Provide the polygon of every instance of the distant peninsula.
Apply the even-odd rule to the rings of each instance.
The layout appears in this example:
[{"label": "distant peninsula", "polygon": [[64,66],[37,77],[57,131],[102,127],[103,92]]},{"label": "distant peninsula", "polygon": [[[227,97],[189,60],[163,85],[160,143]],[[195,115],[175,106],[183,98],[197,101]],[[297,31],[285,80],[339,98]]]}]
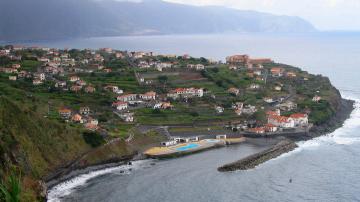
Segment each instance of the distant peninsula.
[{"label": "distant peninsula", "polygon": [[28,41],[94,37],[117,36],[150,35],[191,34],[230,33],[295,33],[312,32],[316,31],[313,25],[307,21],[299,17],[289,16],[282,16],[253,11],[238,10],[229,8],[213,6],[202,7],[171,3],[158,0],[145,0],[140,3],[125,1],[106,0],[102,1],[82,0],[30,0],[0,0],[0,41]]}]

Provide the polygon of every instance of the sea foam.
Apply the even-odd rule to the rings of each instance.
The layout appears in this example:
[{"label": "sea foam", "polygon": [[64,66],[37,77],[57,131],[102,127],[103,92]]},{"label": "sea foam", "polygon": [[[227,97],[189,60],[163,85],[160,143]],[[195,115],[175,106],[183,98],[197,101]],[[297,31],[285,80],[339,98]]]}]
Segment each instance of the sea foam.
[{"label": "sea foam", "polygon": [[47,201],[50,202],[57,202],[61,201],[61,198],[71,194],[77,188],[86,184],[89,180],[102,175],[113,173],[119,173],[120,171],[124,171],[123,175],[130,174],[129,169],[135,170],[139,168],[144,164],[150,161],[151,160],[142,160],[140,161],[135,161],[130,165],[124,165],[93,171],[90,172],[85,174],[80,175],[69,180],[61,183],[55,186],[48,191],[47,195],[48,199]]}]

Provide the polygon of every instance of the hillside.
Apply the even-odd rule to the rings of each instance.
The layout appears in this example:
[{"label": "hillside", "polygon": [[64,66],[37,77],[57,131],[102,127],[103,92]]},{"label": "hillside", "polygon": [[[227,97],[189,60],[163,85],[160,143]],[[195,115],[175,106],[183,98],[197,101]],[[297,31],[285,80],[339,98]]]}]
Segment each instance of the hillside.
[{"label": "hillside", "polygon": [[8,98],[1,96],[0,101],[0,154],[1,164],[0,171],[2,176],[4,171],[13,166],[18,166],[21,171],[22,175],[30,177],[24,187],[29,186],[37,185],[36,181],[30,179],[39,179],[58,166],[72,159],[89,148],[82,138],[79,132],[62,124],[47,120],[39,116],[30,109],[25,107],[20,107]]},{"label": "hillside", "polygon": [[284,16],[280,16],[252,11],[244,11],[221,7],[200,7],[185,5],[163,2],[159,0],[147,0],[140,3],[112,1],[113,0],[103,1],[81,0],[74,1],[70,0],[2,0],[0,3],[0,40],[8,41],[13,40],[35,40],[58,39],[74,37],[85,37],[108,36],[131,35],[164,34],[191,34],[212,33],[235,32],[304,32],[315,31],[315,28],[308,22],[298,17]]}]

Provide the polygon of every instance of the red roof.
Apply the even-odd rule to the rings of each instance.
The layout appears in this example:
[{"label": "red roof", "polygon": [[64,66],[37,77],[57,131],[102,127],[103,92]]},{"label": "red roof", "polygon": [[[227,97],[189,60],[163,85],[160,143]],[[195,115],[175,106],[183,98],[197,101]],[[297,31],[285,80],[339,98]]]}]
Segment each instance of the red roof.
[{"label": "red roof", "polygon": [[117,106],[126,105],[128,104],[125,102],[118,101],[120,102],[115,102],[111,105],[113,106]]},{"label": "red roof", "polygon": [[273,115],[270,115],[269,118],[272,119],[273,119],[280,123],[285,123],[289,122],[289,117]]},{"label": "red roof", "polygon": [[292,114],[290,117],[295,119],[302,118],[306,118],[307,116],[307,114],[297,113],[296,114]]}]

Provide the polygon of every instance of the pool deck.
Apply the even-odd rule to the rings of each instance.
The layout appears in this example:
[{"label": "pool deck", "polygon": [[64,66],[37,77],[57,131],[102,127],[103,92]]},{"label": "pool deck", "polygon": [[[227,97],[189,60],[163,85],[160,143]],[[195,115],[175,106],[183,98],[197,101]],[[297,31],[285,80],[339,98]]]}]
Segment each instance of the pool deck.
[{"label": "pool deck", "polygon": [[195,142],[184,143],[172,146],[166,147],[154,147],[144,152],[145,155],[152,158],[168,158],[181,156],[202,151],[213,148],[220,147],[228,145],[241,143],[245,141],[247,139],[243,137],[242,138],[220,139],[222,140],[212,139],[207,139]]}]

